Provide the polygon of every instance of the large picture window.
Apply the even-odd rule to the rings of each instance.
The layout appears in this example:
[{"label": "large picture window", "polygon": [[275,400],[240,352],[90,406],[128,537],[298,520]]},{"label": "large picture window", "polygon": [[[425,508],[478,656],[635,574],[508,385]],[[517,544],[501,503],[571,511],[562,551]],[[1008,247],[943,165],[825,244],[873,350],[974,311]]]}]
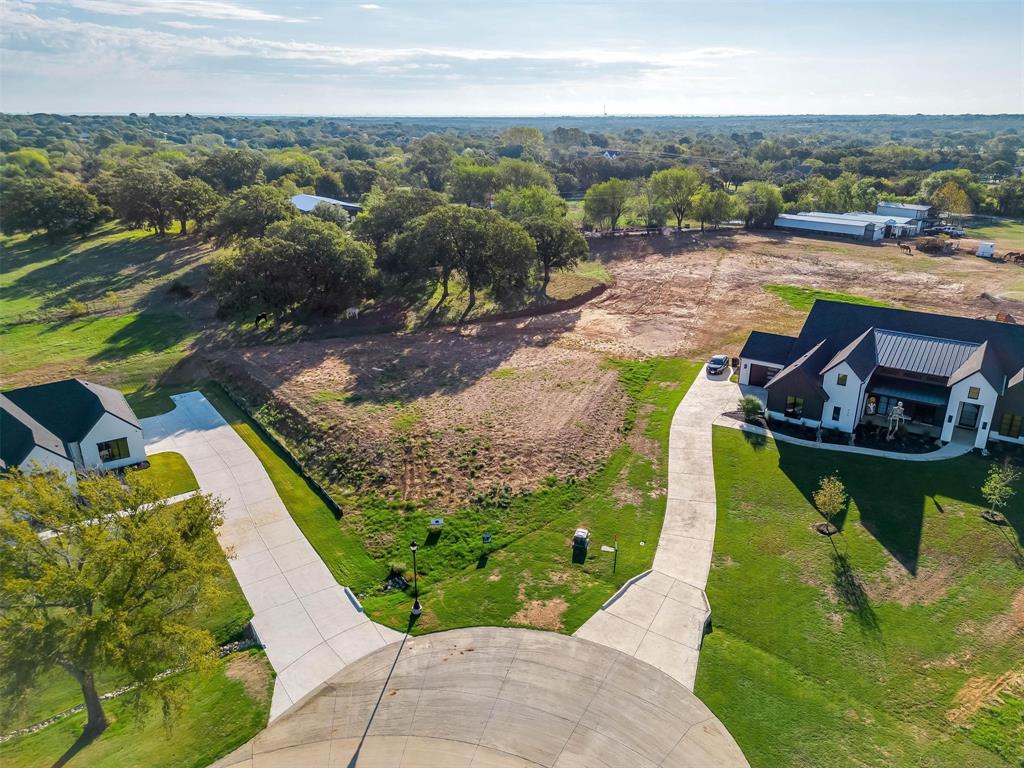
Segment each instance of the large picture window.
[{"label": "large picture window", "polygon": [[108,462],[128,458],[130,457],[130,453],[127,438],[120,438],[115,440],[97,443],[97,448],[101,462]]},{"label": "large picture window", "polygon": [[1014,414],[1008,413],[1003,415],[998,432],[1002,436],[1014,438],[1018,438],[1021,436],[1023,417],[1019,414]]},{"label": "large picture window", "polygon": [[786,401],[786,406],[785,415],[793,417],[799,417],[802,415],[802,411],[804,400],[801,398],[793,396],[787,396]]}]

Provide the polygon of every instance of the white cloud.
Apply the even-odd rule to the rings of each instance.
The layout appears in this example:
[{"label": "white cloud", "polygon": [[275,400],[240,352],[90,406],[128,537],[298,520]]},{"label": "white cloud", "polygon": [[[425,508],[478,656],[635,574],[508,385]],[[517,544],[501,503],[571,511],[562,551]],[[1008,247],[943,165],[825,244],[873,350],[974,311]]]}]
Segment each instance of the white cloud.
[{"label": "white cloud", "polygon": [[278,22],[301,22],[305,20],[265,12],[259,9],[246,7],[222,0],[51,0],[80,10],[109,15],[128,16],[138,16],[148,14],[177,15],[199,18],[221,20]]},{"label": "white cloud", "polygon": [[381,10],[382,6],[372,3],[368,3],[364,4],[361,4],[358,6],[360,9],[370,11]]},{"label": "white cloud", "polygon": [[202,24],[196,24],[180,21],[163,21],[159,23],[164,26],[176,29],[188,30],[203,29],[208,29],[212,28],[212,25]]}]

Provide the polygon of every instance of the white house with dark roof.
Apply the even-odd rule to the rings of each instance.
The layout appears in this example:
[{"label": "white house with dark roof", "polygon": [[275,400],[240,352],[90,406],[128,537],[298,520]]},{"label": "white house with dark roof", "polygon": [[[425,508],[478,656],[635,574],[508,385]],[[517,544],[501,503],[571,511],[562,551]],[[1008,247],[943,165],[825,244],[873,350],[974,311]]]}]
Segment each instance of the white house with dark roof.
[{"label": "white house with dark roof", "polygon": [[767,392],[766,410],[771,418],[812,427],[821,427],[854,434],[861,426],[886,426],[892,408],[902,402],[908,430],[946,442],[969,439],[976,448],[984,448],[991,439],[1024,445],[1024,327],[1013,324],[838,302],[817,300],[797,338],[753,331],[740,354],[740,383],[764,387]]},{"label": "white house with dark roof", "polygon": [[58,469],[73,480],[77,471],[117,469],[146,461],[141,425],[123,395],[118,390],[77,379],[69,379],[7,391],[0,395],[0,470],[16,468],[29,472],[37,467]]}]

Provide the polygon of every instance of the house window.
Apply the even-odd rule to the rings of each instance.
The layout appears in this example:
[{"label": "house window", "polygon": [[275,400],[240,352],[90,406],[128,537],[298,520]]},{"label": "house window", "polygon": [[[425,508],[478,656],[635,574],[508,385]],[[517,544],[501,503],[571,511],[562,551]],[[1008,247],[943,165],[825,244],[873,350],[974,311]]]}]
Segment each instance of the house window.
[{"label": "house window", "polygon": [[968,390],[968,399],[977,400],[980,398],[980,387],[970,387]]},{"label": "house window", "polygon": [[785,415],[799,418],[802,414],[803,402],[804,404],[803,398],[792,396],[787,396],[786,401],[786,408]]},{"label": "house window", "polygon": [[839,421],[841,416],[841,410],[842,410],[840,406],[834,406],[832,412],[832,421]]},{"label": "house window", "polygon": [[106,462],[129,458],[130,454],[127,438],[120,438],[115,440],[98,443],[97,448],[101,462]]},{"label": "house window", "polygon": [[1006,413],[1002,418],[1000,423],[999,434],[1006,437],[1017,438],[1021,436],[1023,416],[1017,414]]},{"label": "house window", "polygon": [[837,386],[846,386],[848,378],[847,374],[837,374]]}]

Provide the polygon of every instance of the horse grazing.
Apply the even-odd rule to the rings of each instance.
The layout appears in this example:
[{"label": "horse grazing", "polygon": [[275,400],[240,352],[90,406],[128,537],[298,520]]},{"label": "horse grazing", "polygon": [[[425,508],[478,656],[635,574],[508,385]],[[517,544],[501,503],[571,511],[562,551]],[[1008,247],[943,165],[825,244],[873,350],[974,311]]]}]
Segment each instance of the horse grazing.
[{"label": "horse grazing", "polygon": [[263,322],[269,322],[269,318],[268,313],[264,312],[256,315],[254,323],[255,327],[258,329]]},{"label": "horse grazing", "polygon": [[358,319],[360,311],[358,307],[350,307],[345,310],[345,319]]},{"label": "horse grazing", "polygon": [[912,250],[911,246],[906,244],[900,243],[899,246],[900,250],[908,255],[912,255]]}]

